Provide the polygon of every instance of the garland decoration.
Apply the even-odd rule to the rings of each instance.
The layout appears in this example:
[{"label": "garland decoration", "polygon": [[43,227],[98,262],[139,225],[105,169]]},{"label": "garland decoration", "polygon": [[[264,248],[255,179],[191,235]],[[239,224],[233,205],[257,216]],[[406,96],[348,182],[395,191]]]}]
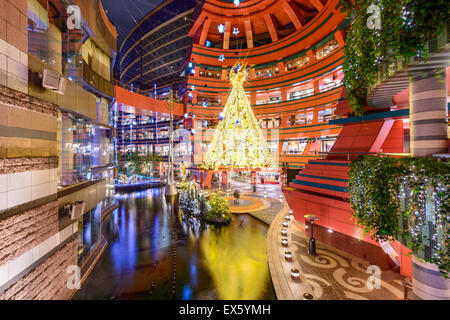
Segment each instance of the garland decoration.
[{"label": "garland decoration", "polygon": [[396,239],[407,247],[419,258],[437,265],[445,278],[449,278],[450,266],[450,163],[440,162],[432,158],[426,159],[409,157],[405,158],[387,158],[371,156],[366,156],[350,163],[349,182],[350,200],[355,220],[371,238],[377,241],[391,241]]},{"label": "garland decoration", "polygon": [[[348,101],[355,115],[363,115],[367,104],[368,89],[375,83],[378,71],[383,64],[389,65],[398,58],[408,62],[413,57],[427,58],[426,41],[436,36],[439,30],[446,24],[450,7],[450,1],[446,0],[340,0],[339,5],[340,9],[354,18],[351,27],[347,32],[345,50],[345,59],[343,64],[344,78],[344,84],[346,88]],[[381,28],[368,29],[367,23],[373,16],[373,12],[367,9],[374,5],[379,8],[381,23]]]}]

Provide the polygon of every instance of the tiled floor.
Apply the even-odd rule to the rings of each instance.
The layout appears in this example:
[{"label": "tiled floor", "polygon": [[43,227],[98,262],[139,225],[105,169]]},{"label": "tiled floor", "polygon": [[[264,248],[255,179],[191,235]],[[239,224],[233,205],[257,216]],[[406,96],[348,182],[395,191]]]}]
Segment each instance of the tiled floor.
[{"label": "tiled floor", "polygon": [[[380,272],[379,282],[372,282],[376,266],[369,266],[369,263],[342,251],[317,241],[317,256],[311,256],[308,252],[308,237],[291,220],[289,223],[288,244],[287,248],[281,246],[281,235],[280,230],[286,214],[281,212],[275,219],[269,230],[268,241],[268,260],[273,282],[278,299],[302,299],[305,292],[311,293],[315,299],[326,300],[388,300],[403,299],[402,276],[397,272],[390,270]],[[300,270],[300,280],[291,280],[290,270],[294,268]],[[284,257],[285,251],[290,251],[293,256],[292,261],[286,261]]]}]

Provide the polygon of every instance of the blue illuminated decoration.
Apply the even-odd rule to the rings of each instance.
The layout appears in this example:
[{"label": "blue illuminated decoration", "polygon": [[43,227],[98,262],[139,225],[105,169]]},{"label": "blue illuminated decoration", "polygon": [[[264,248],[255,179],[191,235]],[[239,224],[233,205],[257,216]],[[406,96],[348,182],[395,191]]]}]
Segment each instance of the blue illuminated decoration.
[{"label": "blue illuminated decoration", "polygon": [[191,288],[187,285],[182,288],[181,299],[184,300],[190,300],[192,296],[192,292]]},{"label": "blue illuminated decoration", "polygon": [[233,34],[237,36],[238,35],[240,31],[239,31],[238,27],[234,27],[233,32]]},{"label": "blue illuminated decoration", "polygon": [[234,4],[237,8],[240,4],[240,0],[234,0]]},{"label": "blue illuminated decoration", "polygon": [[226,59],[225,58],[223,54],[219,56],[218,60],[221,62],[222,62]]},{"label": "blue illuminated decoration", "polygon": [[219,117],[219,119],[223,119],[224,117],[224,113],[222,112],[220,112]]},{"label": "blue illuminated decoration", "polygon": [[205,46],[207,47],[211,47],[211,42],[207,40],[206,41]]},{"label": "blue illuminated decoration", "polygon": [[219,34],[220,33],[224,33],[225,29],[225,26],[223,24],[219,24],[218,27]]}]

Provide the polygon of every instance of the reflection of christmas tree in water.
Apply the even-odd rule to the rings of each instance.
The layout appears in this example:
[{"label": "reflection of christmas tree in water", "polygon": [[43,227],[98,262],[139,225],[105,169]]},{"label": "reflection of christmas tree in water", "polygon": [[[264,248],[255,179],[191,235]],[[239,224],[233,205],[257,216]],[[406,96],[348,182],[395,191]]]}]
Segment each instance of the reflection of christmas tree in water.
[{"label": "reflection of christmas tree in water", "polygon": [[219,122],[207,151],[203,165],[207,169],[216,169],[220,167],[243,168],[274,167],[274,161],[262,132],[258,124],[252,109],[244,91],[243,85],[246,75],[245,65],[236,64],[231,70],[229,75],[232,88],[223,112],[223,119]]}]

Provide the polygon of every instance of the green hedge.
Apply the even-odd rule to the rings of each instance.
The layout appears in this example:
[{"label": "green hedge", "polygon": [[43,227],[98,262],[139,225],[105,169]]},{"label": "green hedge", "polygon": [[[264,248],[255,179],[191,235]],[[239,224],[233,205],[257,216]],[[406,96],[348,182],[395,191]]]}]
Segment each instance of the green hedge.
[{"label": "green hedge", "polygon": [[369,156],[351,162],[349,176],[349,186],[350,200],[356,222],[368,234],[377,241],[390,241],[396,239],[402,242],[406,246],[418,257],[424,260],[438,265],[443,275],[447,277],[450,270],[450,243],[449,225],[450,197],[449,193],[450,183],[450,165],[433,159],[405,158],[386,158]]}]

